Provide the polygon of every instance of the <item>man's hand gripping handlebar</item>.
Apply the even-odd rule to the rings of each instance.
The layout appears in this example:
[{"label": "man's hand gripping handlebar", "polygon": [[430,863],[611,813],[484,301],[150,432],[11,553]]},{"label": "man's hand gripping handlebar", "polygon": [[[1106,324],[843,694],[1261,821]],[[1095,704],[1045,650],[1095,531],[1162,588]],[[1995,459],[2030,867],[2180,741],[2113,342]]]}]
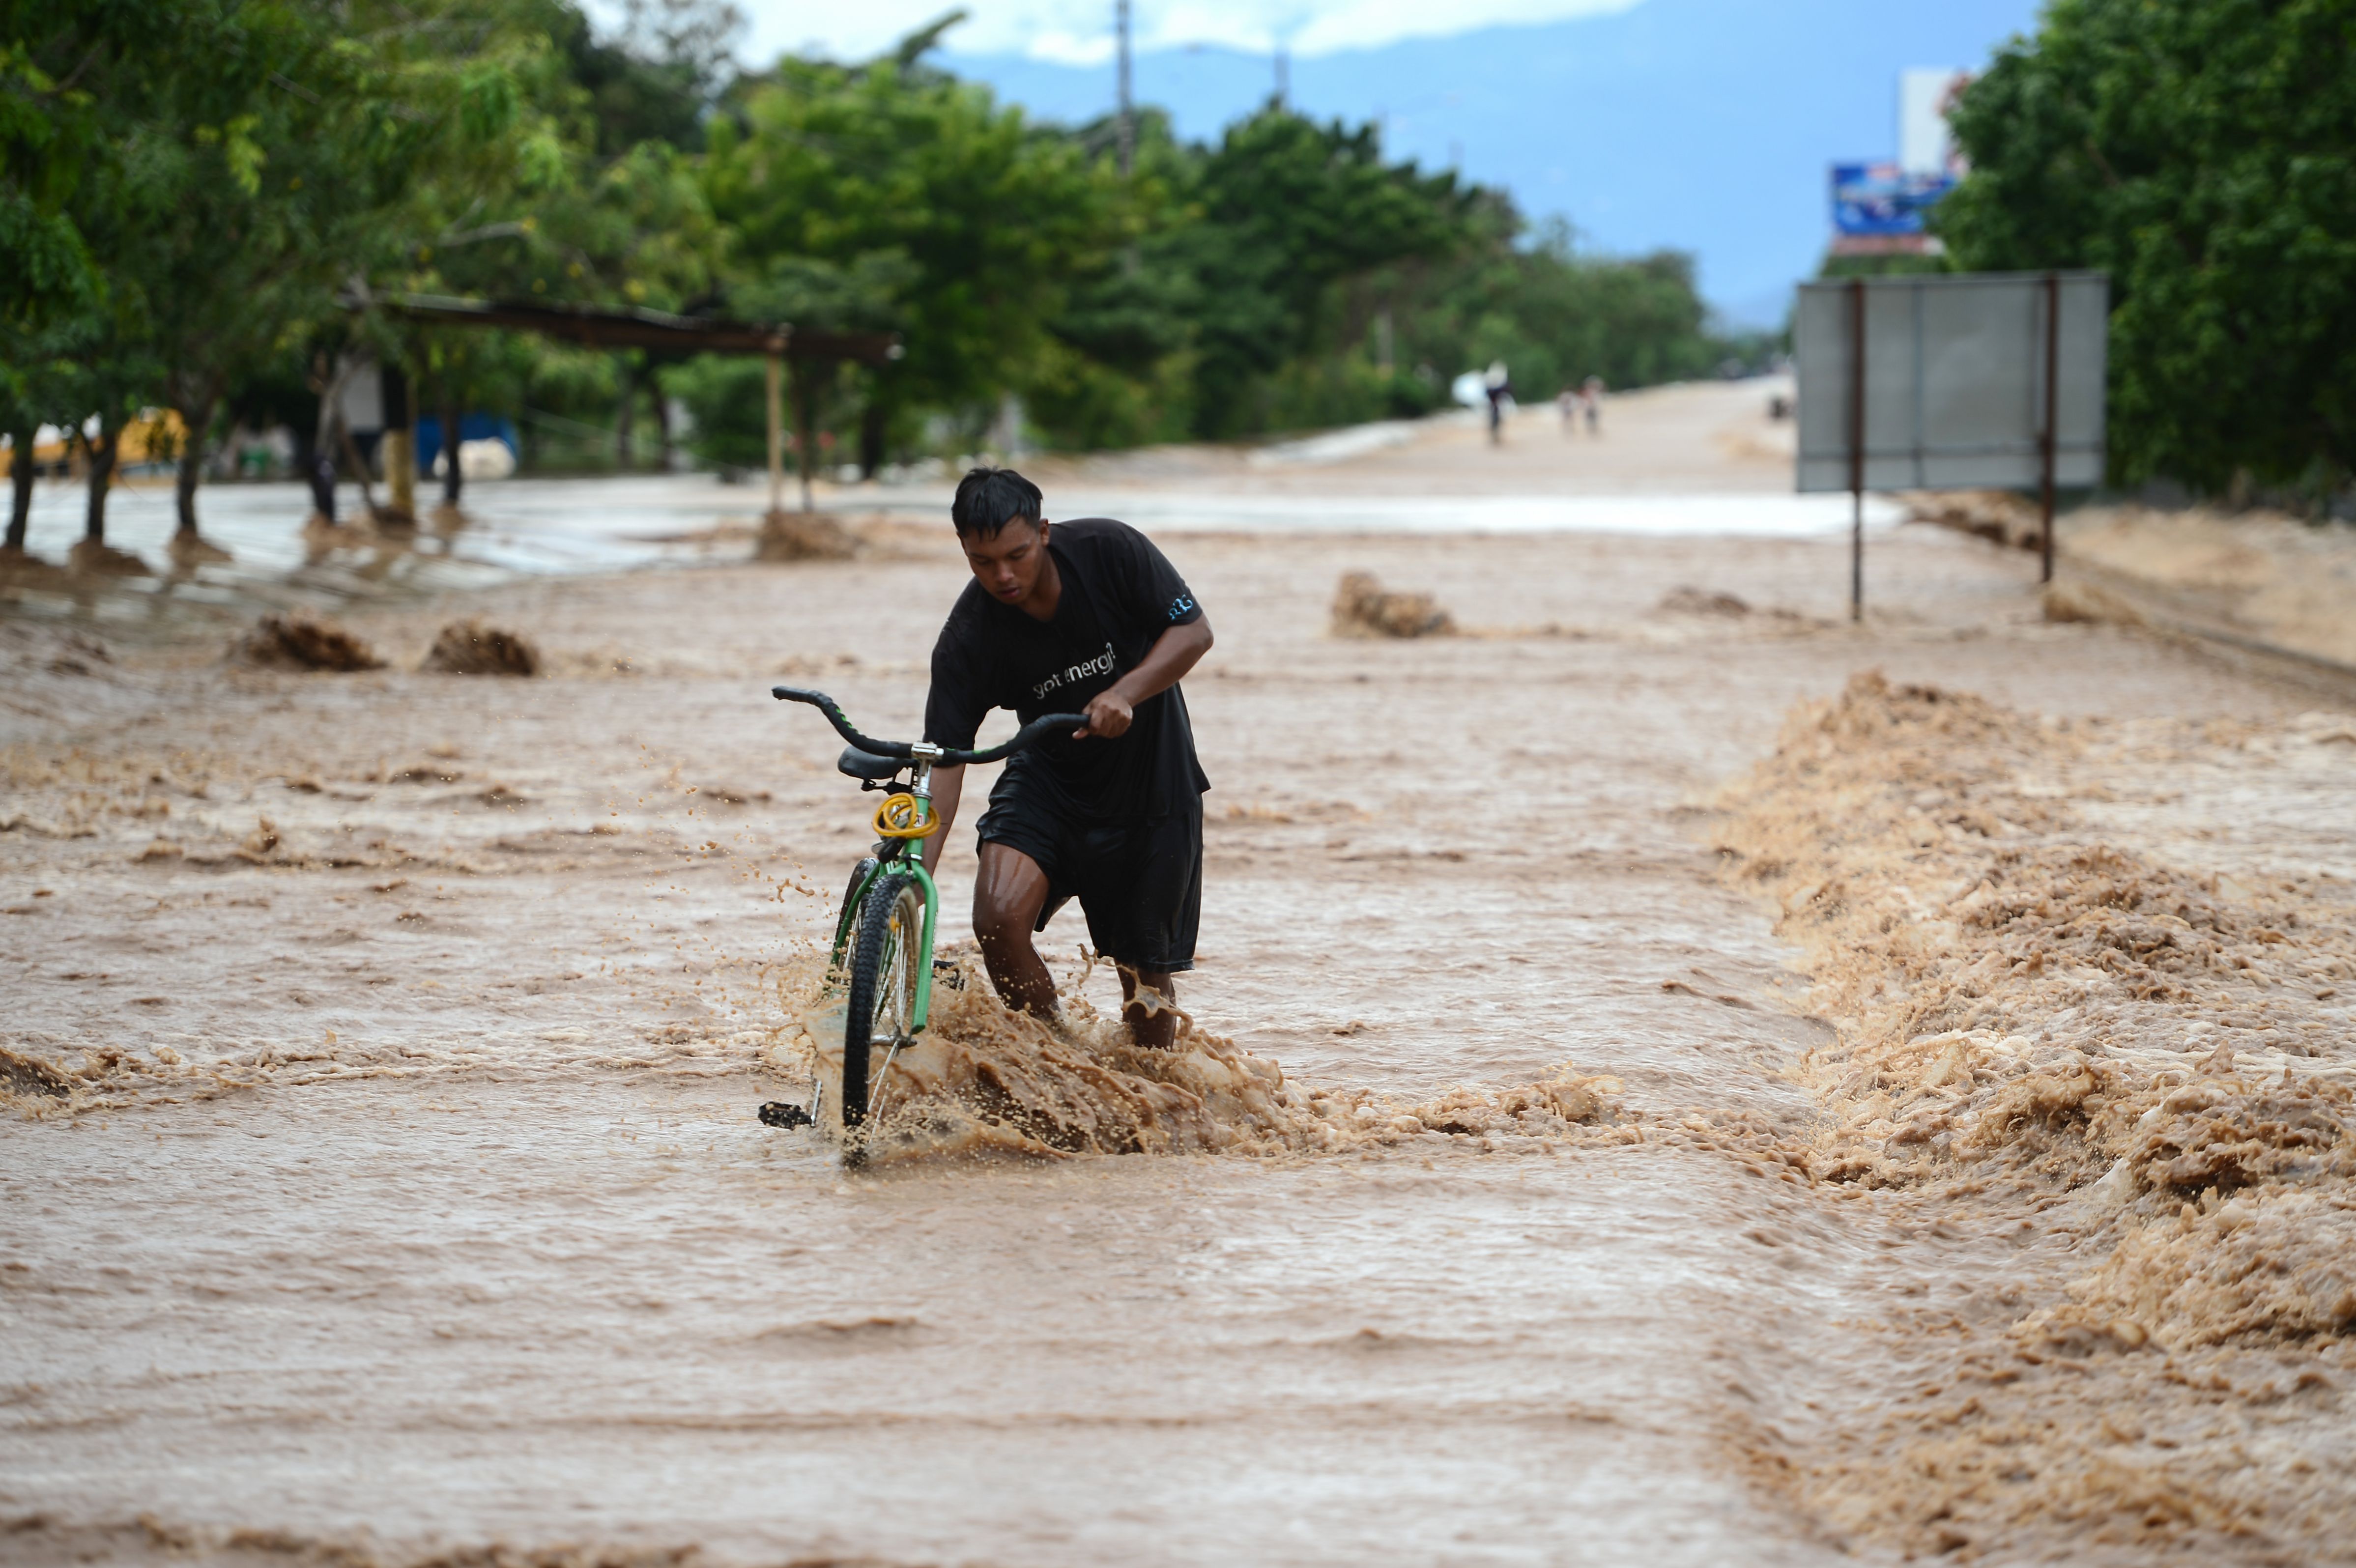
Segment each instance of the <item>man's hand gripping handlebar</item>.
[{"label": "man's hand gripping handlebar", "polygon": [[[1052,714],[1040,717],[1022,728],[1013,737],[995,747],[980,750],[928,748],[931,753],[926,760],[934,765],[951,767],[995,762],[1027,748],[1060,730],[1069,731],[1086,729],[1089,720],[1084,714]],[[851,746],[878,757],[904,761],[916,760],[918,753],[914,743],[884,741],[859,733],[835,701],[822,692],[780,686],[771,688],[774,699],[803,703],[818,709]]]}]

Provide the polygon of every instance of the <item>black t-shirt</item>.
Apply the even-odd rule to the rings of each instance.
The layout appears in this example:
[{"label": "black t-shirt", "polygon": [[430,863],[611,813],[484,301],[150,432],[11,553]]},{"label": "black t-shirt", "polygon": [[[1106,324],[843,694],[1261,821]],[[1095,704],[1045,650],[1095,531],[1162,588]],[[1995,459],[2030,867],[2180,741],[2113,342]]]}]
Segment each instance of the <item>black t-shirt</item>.
[{"label": "black t-shirt", "polygon": [[[1053,524],[1047,546],[1062,583],[1056,611],[1045,623],[969,583],[954,605],[934,649],[925,734],[934,744],[971,749],[981,720],[993,708],[1011,709],[1024,724],[1045,713],[1075,713],[1141,661],[1166,629],[1200,619],[1203,613],[1172,563],[1144,535],[1119,520],[1093,518]],[[1055,736],[1009,761],[1003,784],[1039,788],[1063,811],[1091,820],[1137,819],[1165,816],[1210,787],[1198,764],[1183,696],[1175,685],[1135,706],[1132,726],[1119,738]]]}]

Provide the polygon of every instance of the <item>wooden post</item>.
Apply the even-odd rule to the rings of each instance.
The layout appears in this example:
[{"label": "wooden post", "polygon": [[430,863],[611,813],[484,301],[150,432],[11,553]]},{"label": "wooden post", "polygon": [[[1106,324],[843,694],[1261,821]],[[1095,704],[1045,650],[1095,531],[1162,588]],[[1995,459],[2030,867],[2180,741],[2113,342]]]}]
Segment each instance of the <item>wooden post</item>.
[{"label": "wooden post", "polygon": [[416,388],[403,367],[393,365],[386,368],[386,425],[381,450],[391,510],[413,521],[416,516],[416,469],[414,434],[417,419]]},{"label": "wooden post", "polygon": [[774,347],[766,354],[766,368],[767,461],[769,483],[769,512],[774,514],[782,511],[783,478],[783,420],[781,378],[781,349]]},{"label": "wooden post", "polygon": [[1865,284],[1862,277],[1853,277],[1849,283],[1851,345],[1851,367],[1849,409],[1849,464],[1853,506],[1852,527],[1852,621],[1861,621],[1863,580],[1862,515],[1865,457],[1866,327]]},{"label": "wooden post", "polygon": [[2057,272],[2048,272],[2045,280],[2046,326],[2044,376],[2044,417],[2041,442],[2041,525],[2040,529],[2041,582],[2051,582],[2054,574],[2055,485],[2057,431],[2059,281]]},{"label": "wooden post", "polygon": [[796,358],[793,367],[793,379],[801,510],[806,514],[813,511],[812,480],[816,456],[816,445],[809,360]]}]

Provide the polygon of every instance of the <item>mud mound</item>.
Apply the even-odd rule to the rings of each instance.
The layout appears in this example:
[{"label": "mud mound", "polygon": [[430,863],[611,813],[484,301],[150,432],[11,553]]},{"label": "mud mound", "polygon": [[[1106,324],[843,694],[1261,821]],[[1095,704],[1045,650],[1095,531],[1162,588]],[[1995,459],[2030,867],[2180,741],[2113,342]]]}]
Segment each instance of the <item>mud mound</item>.
[{"label": "mud mound", "polygon": [[1687,585],[1679,585],[1665,593],[1656,606],[1657,613],[1730,618],[1742,618],[1751,613],[1751,605],[1738,596],[1729,592],[1707,591]]},{"label": "mud mound", "polygon": [[70,585],[72,580],[70,573],[52,564],[16,548],[0,546],[0,588],[15,588],[53,592],[62,591]]},{"label": "mud mound", "polygon": [[68,556],[69,568],[75,574],[87,577],[136,578],[155,575],[137,556],[85,538],[71,548]]},{"label": "mud mound", "polygon": [[[1954,1552],[2064,1522],[2105,1540],[2148,1489],[2109,1484],[2118,1412],[2177,1412],[2205,1434],[2220,1383],[2160,1360],[2194,1351],[2276,1357],[2276,1381],[2295,1388],[2356,1353],[2356,1101],[2346,1083],[2356,1061],[2336,1000],[2356,974],[2356,909],[2287,880],[2253,889],[2089,837],[2070,804],[2077,778],[2095,800],[2122,760],[2097,728],[2034,720],[1969,696],[1862,675],[1836,700],[1796,709],[1773,756],[1729,794],[1719,848],[1732,873],[1775,897],[1781,933],[1804,945],[1813,985],[1806,1005],[1837,1030],[1800,1070],[1830,1115],[1806,1157],[1815,1179],[1886,1190],[1922,1218],[1986,1216],[2012,1238],[2003,1267],[2033,1271],[2011,1298],[2028,1297],[1999,1345],[1934,1337],[1908,1345],[1920,1391],[1890,1395],[1880,1449],[1812,1462],[1811,1506],[1922,1551]],[[2356,1505],[2299,1497],[2318,1483],[2275,1472],[2254,1479],[2232,1443],[2169,1437],[2171,1493],[2237,1499],[2162,1520],[2153,1539],[2187,1542],[2237,1520]],[[2056,1380],[2021,1377],[2061,1356],[2075,1370]],[[2131,776],[2182,752],[2155,747],[2154,758],[2125,757]],[[1944,1392],[1958,1382],[1989,1390],[1967,1401]],[[2046,1253],[2010,1252],[2051,1232]]]},{"label": "mud mound", "polygon": [[1438,607],[1432,594],[1385,591],[1374,574],[1352,571],[1341,577],[1332,608],[1331,630],[1335,636],[1404,638],[1451,635],[1456,629],[1451,614]]},{"label": "mud mound", "polygon": [[485,625],[480,621],[471,620],[444,624],[421,666],[424,670],[460,675],[535,676],[541,668],[541,659],[534,645],[521,635]]},{"label": "mud mound", "polygon": [[846,560],[857,553],[857,540],[838,519],[821,513],[774,511],[765,515],[755,544],[755,560],[785,562],[817,560]]},{"label": "mud mound", "polygon": [[232,650],[245,663],[262,667],[347,672],[381,668],[384,664],[363,641],[331,622],[299,610],[284,614],[264,615]]},{"label": "mud mound", "polygon": [[[1119,1022],[1100,1018],[1084,997],[1067,996],[1060,1028],[1005,1008],[980,975],[968,971],[960,986],[937,991],[929,1029],[894,1060],[866,1140],[871,1161],[1008,1155],[1034,1157],[1214,1152],[1260,1157],[1326,1153],[1430,1138],[1532,1152],[1609,1115],[1618,1081],[1562,1072],[1547,1082],[1501,1090],[1454,1089],[1427,1103],[1397,1102],[1365,1090],[1313,1087],[1288,1079],[1280,1064],[1195,1028],[1182,1012],[1178,1047],[1167,1051],[1137,1049]],[[806,1018],[806,1048],[823,1082],[840,1084],[840,1012]],[[839,1135],[839,1107],[826,1116]]]},{"label": "mud mound", "polygon": [[181,529],[175,532],[167,546],[167,554],[176,571],[185,573],[192,571],[202,565],[230,563],[234,559],[230,551],[207,540],[195,531]]}]

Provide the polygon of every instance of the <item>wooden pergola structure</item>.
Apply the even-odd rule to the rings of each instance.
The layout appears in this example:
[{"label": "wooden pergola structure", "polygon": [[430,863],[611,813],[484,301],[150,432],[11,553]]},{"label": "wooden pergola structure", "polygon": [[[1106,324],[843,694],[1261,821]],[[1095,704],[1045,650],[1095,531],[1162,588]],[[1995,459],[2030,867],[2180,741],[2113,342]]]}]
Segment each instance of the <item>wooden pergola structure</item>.
[{"label": "wooden pergola structure", "polygon": [[896,334],[819,331],[780,323],[764,324],[682,315],[645,309],[615,310],[579,304],[477,300],[426,294],[393,294],[352,300],[353,308],[377,308],[402,319],[421,324],[529,331],[600,349],[641,348],[683,357],[706,353],[762,355],[766,359],[767,459],[770,511],[782,511],[784,475],[784,369],[791,363],[802,508],[809,510],[816,441],[807,364],[853,361],[878,366],[900,358],[905,349]]}]

